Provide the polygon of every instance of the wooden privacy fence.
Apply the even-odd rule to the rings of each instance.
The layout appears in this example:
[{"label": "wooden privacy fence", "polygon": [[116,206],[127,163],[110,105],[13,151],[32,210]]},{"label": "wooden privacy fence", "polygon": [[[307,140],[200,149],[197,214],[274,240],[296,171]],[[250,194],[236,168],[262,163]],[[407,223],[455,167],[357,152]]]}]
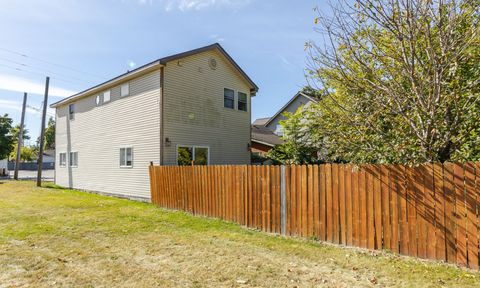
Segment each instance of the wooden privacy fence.
[{"label": "wooden privacy fence", "polygon": [[163,207],[188,211],[194,214],[216,217],[274,233],[312,237],[329,242],[372,249],[386,249],[398,253],[422,258],[442,260],[477,269],[479,265],[479,239],[480,163],[468,163],[464,164],[450,163],[441,164],[435,163],[413,167],[398,165],[362,165],[358,166],[335,164],[297,166],[150,166],[152,202]]}]

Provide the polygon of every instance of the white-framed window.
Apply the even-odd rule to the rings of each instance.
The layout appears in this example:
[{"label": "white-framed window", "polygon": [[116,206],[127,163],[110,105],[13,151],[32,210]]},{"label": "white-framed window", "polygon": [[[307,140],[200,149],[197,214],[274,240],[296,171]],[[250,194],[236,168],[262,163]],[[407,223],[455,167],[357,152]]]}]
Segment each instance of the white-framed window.
[{"label": "white-framed window", "polygon": [[235,95],[234,90],[226,88],[224,88],[224,107],[227,108],[231,109],[235,109]]},{"label": "white-framed window", "polygon": [[131,147],[124,147],[120,148],[120,167],[133,167],[133,148]]},{"label": "white-framed window", "polygon": [[129,95],[130,94],[129,83],[125,83],[121,85],[120,94],[121,97],[124,97]]},{"label": "white-framed window", "polygon": [[100,106],[102,104],[101,97],[103,95],[97,95],[95,98],[95,100],[96,106]]},{"label": "white-framed window", "polygon": [[69,155],[69,166],[72,167],[78,167],[78,152],[70,152]]},{"label": "white-framed window", "polygon": [[279,136],[283,136],[284,134],[284,130],[282,125],[278,124],[276,125],[275,134]]},{"label": "white-framed window", "polygon": [[103,101],[104,103],[109,102],[111,98],[111,94],[110,90],[108,90],[104,92],[103,95]]},{"label": "white-framed window", "polygon": [[67,107],[69,107],[69,118],[70,120],[74,120],[75,118],[75,104],[71,104]]},{"label": "white-framed window", "polygon": [[60,167],[66,167],[66,153],[59,153],[59,163]]},{"label": "white-framed window", "polygon": [[177,145],[177,165],[181,166],[185,166],[192,165],[192,160],[194,165],[209,165],[209,160],[210,156],[209,151],[209,147],[207,146],[182,145]]},{"label": "white-framed window", "polygon": [[238,92],[237,105],[237,109],[241,111],[247,111],[248,109],[248,100],[247,94],[242,92]]}]

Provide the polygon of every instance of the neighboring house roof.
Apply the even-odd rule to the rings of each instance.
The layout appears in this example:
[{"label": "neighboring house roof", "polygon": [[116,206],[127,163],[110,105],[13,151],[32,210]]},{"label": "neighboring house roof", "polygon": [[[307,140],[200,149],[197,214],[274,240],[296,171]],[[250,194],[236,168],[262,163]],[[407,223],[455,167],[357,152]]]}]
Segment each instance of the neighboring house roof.
[{"label": "neighboring house roof", "polygon": [[46,150],[45,150],[43,154],[47,156],[55,157],[55,150],[53,149],[48,149]]},{"label": "neighboring house roof", "polygon": [[266,127],[262,125],[252,125],[251,134],[251,140],[254,142],[260,143],[269,146],[273,147],[277,145],[283,144],[283,140]]},{"label": "neighboring house roof", "polygon": [[55,108],[60,105],[67,103],[82,97],[88,95],[96,90],[102,89],[117,82],[132,78],[134,76],[150,70],[158,66],[165,66],[168,62],[200,53],[216,49],[223,55],[249,84],[253,97],[256,91],[257,92],[259,88],[224,49],[220,44],[216,43],[210,45],[184,52],[161,58],[146,64],[135,69],[122,74],[109,80],[66,98],[65,98],[50,105],[51,108]]},{"label": "neighboring house roof", "polygon": [[318,103],[318,100],[310,96],[309,96],[302,92],[299,92],[293,96],[277,113],[267,120],[264,125],[266,126],[278,116],[282,113],[283,113],[286,108],[297,98],[301,96],[305,97],[311,101],[315,103]]},{"label": "neighboring house roof", "polygon": [[271,117],[267,117],[265,118],[259,118],[255,120],[252,124],[253,125],[265,125],[265,124],[270,118]]}]

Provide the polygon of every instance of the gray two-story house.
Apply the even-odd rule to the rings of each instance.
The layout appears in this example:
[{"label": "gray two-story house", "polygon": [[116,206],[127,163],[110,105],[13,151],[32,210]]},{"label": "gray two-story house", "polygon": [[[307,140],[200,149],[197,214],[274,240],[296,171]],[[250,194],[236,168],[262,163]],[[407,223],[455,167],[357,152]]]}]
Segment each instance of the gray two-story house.
[{"label": "gray two-story house", "polygon": [[151,161],[156,165],[179,165],[250,164],[250,147],[251,99],[258,90],[257,86],[218,43],[208,46],[159,59],[50,105],[56,109],[56,160],[55,183],[67,187],[113,194],[146,200],[150,199],[148,167]]}]

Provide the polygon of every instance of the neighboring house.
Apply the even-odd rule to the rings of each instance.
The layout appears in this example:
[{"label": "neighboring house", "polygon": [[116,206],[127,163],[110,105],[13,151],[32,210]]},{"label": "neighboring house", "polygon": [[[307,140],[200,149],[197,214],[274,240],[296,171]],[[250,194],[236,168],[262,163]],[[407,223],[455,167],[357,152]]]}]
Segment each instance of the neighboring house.
[{"label": "neighboring house", "polygon": [[251,98],[258,90],[257,86],[218,43],[208,46],[159,59],[55,103],[50,106],[56,109],[56,159],[55,184],[68,187],[114,194],[127,197],[148,200],[150,196],[148,166],[151,161],[155,165],[191,165],[192,161],[198,165],[221,164],[250,164],[250,148]]},{"label": "neighboring house", "polygon": [[285,119],[284,112],[295,113],[301,106],[303,110],[307,108],[313,103],[319,102],[314,98],[309,96],[302,92],[298,92],[278,111],[272,117],[256,119],[252,124],[252,132],[251,136],[252,140],[252,154],[255,154],[263,156],[270,150],[277,145],[282,144],[281,136],[283,135],[283,130],[280,121]]},{"label": "neighboring house", "polygon": [[[53,149],[49,149],[44,151],[43,155],[42,168],[44,170],[51,170],[55,169],[55,150]],[[33,161],[25,162],[20,162],[19,165],[19,170],[27,170],[34,171],[38,170],[38,160]],[[16,160],[12,159],[11,160],[8,164],[8,168],[10,171],[15,170],[15,161]]]},{"label": "neighboring house", "polygon": [[277,145],[283,144],[283,140],[266,127],[265,126],[252,124],[252,130],[251,139],[252,145],[251,150],[252,154],[256,154],[260,156],[265,156],[268,151],[269,151]]}]

